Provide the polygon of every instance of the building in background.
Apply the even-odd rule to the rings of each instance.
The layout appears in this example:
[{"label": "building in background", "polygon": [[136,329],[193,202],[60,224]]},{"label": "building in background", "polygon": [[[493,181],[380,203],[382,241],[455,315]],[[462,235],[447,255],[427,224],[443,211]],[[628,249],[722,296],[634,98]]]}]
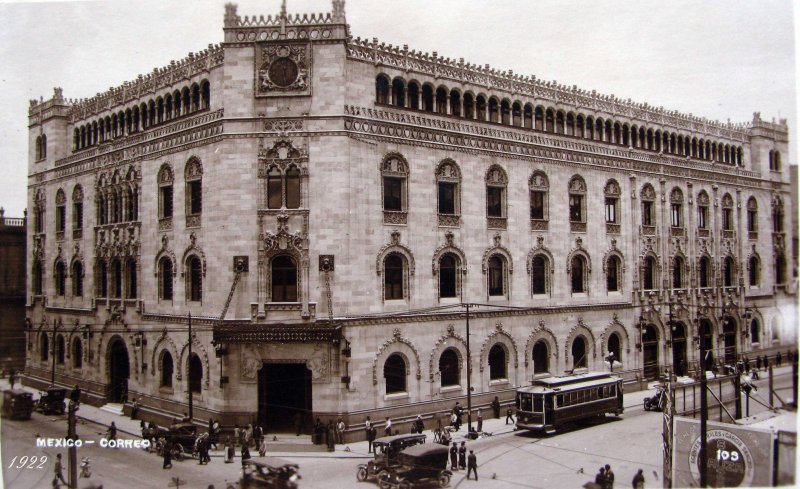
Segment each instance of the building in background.
[{"label": "building in background", "polygon": [[[190,391],[194,417],[242,424],[258,419],[272,432],[288,428],[297,412],[324,419],[343,415],[352,428],[366,417],[395,419],[450,408],[467,394],[467,361],[471,362],[473,403],[486,406],[496,395],[506,402],[535,375],[556,375],[576,368],[613,369],[631,383],[696,372],[698,344],[703,341],[717,365],[789,348],[796,342],[795,291],[788,266],[794,200],[789,190],[788,129],[785,121],[764,121],[757,112],[749,124],[722,123],[400,47],[349,36],[343,0],[334,0],[330,14],[240,17],[234,4],[225,6],[224,41],[87,100],[67,100],[58,87],[50,99],[30,104],[28,271],[28,370],[32,384],[48,383],[53,363],[57,384],[79,384],[94,404],[138,398],[144,417],[186,412]],[[464,303],[482,304],[470,309],[469,357]]]},{"label": "building in background", "polygon": [[9,372],[12,367],[19,373],[25,367],[26,313],[25,307],[26,301],[26,218],[9,218],[4,216],[5,210],[0,207],[0,368],[4,372]]}]

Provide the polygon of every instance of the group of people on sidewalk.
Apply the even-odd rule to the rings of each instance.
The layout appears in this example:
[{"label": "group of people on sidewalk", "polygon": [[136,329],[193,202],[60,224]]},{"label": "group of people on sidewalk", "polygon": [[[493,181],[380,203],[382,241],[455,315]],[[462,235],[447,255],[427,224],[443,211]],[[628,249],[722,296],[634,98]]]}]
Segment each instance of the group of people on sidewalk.
[{"label": "group of people on sidewalk", "polygon": [[469,450],[469,456],[467,453],[466,442],[462,441],[460,447],[457,442],[453,442],[449,454],[450,452],[451,471],[457,471],[467,469],[467,479],[470,479],[470,475],[474,474],[476,482],[478,480],[477,467],[477,458],[473,450]]},{"label": "group of people on sidewalk", "polygon": [[[615,479],[615,475],[609,464],[605,464],[605,466],[600,468],[597,474],[596,473],[594,484],[597,489],[613,489]],[[643,469],[638,469],[631,482],[633,489],[644,489],[644,483],[645,481],[643,473]]]},{"label": "group of people on sidewalk", "polygon": [[344,444],[345,433],[348,428],[340,416],[335,424],[332,419],[328,421],[327,425],[323,423],[318,416],[314,424],[312,442],[315,444],[326,444],[328,451],[335,451],[335,445],[340,444]]}]

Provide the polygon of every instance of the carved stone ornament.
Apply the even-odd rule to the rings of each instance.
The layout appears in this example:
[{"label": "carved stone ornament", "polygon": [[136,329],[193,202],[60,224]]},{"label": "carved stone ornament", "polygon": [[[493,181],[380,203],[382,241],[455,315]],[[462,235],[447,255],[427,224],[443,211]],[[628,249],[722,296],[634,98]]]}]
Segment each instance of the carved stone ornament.
[{"label": "carved stone ornament", "polygon": [[308,42],[285,42],[278,44],[269,44],[265,43],[256,45],[258,56],[255,75],[256,97],[285,96],[307,96],[311,95],[311,63],[312,51]]}]

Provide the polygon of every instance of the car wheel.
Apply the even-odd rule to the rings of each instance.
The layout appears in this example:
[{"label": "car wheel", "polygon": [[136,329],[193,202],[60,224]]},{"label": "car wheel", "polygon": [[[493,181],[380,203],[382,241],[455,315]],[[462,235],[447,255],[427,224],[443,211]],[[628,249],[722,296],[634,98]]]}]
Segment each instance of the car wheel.
[{"label": "car wheel", "polygon": [[379,479],[378,485],[380,489],[391,489],[392,487],[388,480],[384,479]]},{"label": "car wheel", "polygon": [[359,467],[357,471],[357,480],[360,482],[365,482],[368,476],[368,471],[366,467]]},{"label": "car wheel", "polygon": [[450,482],[450,477],[447,473],[444,473],[440,474],[437,481],[438,481],[439,487],[443,488],[448,486]]}]

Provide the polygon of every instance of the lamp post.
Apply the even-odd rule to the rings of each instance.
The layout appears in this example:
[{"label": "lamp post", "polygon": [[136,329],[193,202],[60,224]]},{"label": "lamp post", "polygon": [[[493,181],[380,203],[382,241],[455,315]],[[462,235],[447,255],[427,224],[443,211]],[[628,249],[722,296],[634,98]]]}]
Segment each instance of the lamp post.
[{"label": "lamp post", "polygon": [[192,371],[191,367],[192,363],[192,329],[191,314],[189,311],[188,316],[188,333],[189,337],[188,346],[188,367],[187,369],[188,373],[187,377],[188,389],[188,414],[190,422],[193,418],[193,400]]},{"label": "lamp post", "polygon": [[471,433],[471,406],[471,364],[470,341],[470,325],[469,321],[470,317],[470,308],[472,304],[468,303],[465,304],[466,310],[466,338],[467,360],[467,424],[468,428],[467,433]]},{"label": "lamp post", "polygon": [[55,377],[56,363],[55,365],[56,359],[56,351],[57,347],[56,342],[56,338],[57,322],[54,318],[53,336],[52,334],[51,349],[52,354],[51,363],[51,386],[55,386]]}]

